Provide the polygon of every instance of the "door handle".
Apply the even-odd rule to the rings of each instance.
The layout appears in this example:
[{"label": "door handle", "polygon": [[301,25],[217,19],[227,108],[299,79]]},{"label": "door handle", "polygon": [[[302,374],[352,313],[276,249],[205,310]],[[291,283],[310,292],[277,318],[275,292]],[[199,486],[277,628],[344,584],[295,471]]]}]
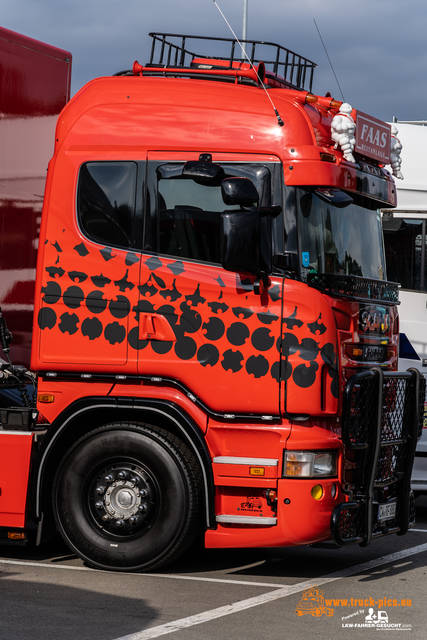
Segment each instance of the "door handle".
[{"label": "door handle", "polygon": [[163,315],[150,313],[141,313],[139,319],[139,340],[156,340],[172,342],[176,342],[176,337],[168,320]]}]

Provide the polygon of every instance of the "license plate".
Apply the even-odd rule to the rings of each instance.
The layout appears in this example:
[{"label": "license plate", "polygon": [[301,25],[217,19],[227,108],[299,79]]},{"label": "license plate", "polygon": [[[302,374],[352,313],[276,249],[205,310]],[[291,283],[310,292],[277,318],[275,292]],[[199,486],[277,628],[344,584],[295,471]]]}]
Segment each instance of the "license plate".
[{"label": "license plate", "polygon": [[383,361],[384,359],[384,352],[383,347],[375,346],[364,346],[364,360],[371,361]]},{"label": "license plate", "polygon": [[378,516],[378,521],[385,521],[394,518],[396,515],[396,508],[397,504],[398,503],[394,502],[393,503],[383,504],[379,505]]}]

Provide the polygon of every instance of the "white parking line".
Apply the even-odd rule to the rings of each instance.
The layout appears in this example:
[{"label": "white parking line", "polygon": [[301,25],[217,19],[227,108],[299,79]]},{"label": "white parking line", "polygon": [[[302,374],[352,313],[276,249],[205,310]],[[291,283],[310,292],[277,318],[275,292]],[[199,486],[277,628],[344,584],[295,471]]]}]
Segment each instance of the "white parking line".
[{"label": "white parking line", "polygon": [[[250,586],[281,588],[285,585],[276,583],[256,582],[245,580],[240,580],[213,578],[206,577],[190,576],[170,574],[140,573],[118,572],[114,572],[114,574],[133,576],[142,576],[147,577],[175,579],[182,580],[208,582],[227,584]],[[101,571],[99,570],[81,566],[76,566],[48,563],[20,561],[0,559],[0,565],[3,564],[35,567],[40,568],[59,569],[83,571]],[[111,571],[102,571],[103,573],[107,573],[111,575]],[[234,570],[241,570],[239,568]]]},{"label": "white parking line", "polygon": [[117,640],[149,640],[206,622],[269,602],[295,594],[315,585],[317,586],[370,570],[378,566],[384,565],[406,557],[427,551],[427,544],[423,544],[367,562],[352,566],[347,568],[312,580],[308,580],[293,586],[286,586],[267,593],[185,618],[177,620],[116,639]]}]

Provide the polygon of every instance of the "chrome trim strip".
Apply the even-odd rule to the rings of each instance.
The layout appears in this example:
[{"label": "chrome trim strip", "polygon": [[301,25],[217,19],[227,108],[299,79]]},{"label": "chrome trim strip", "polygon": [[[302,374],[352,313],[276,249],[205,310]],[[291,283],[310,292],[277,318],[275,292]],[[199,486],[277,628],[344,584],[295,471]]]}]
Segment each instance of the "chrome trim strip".
[{"label": "chrome trim strip", "polygon": [[216,515],[216,521],[220,523],[240,524],[263,525],[277,525],[277,517],[268,517],[248,516],[226,515]]},{"label": "chrome trim strip", "polygon": [[278,459],[261,458],[257,458],[226,456],[218,456],[213,458],[213,463],[222,464],[246,465],[259,466],[278,466]]}]

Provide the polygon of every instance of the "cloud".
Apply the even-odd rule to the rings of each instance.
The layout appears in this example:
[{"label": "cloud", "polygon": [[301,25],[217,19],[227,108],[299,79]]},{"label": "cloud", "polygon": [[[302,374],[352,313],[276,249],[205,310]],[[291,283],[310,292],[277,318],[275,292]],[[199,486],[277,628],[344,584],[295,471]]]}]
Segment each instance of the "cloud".
[{"label": "cloud", "polygon": [[[345,97],[353,106],[388,121],[395,114],[401,119],[424,119],[427,88],[424,79],[426,65],[425,42],[427,15],[424,0],[360,0],[356,3],[346,3],[341,0],[299,0],[291,3],[280,0],[248,1],[248,38],[279,43],[319,64],[315,74],[315,91],[324,94],[327,90],[340,99],[340,93],[314,22],[315,18]],[[2,26],[69,51],[73,54],[73,93],[92,78],[130,68],[135,59],[144,64],[148,61],[150,53],[149,31],[232,37],[213,0],[73,0],[2,0]],[[243,0],[218,0],[218,4],[239,37],[242,30]]]}]

